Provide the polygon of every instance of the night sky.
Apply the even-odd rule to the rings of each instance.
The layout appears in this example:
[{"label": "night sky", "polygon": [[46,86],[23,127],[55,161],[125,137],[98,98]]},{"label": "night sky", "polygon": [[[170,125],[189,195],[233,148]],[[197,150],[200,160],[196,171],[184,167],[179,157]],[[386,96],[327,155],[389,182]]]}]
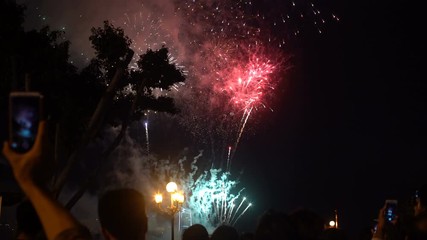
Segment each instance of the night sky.
[{"label": "night sky", "polygon": [[240,163],[246,170],[244,177],[254,194],[263,198],[257,205],[284,209],[288,211],[300,207],[312,208],[332,220],[334,208],[338,209],[342,228],[347,229],[353,237],[364,227],[369,226],[386,199],[408,200],[419,185],[426,182],[426,110],[427,82],[421,78],[422,55],[425,50],[425,37],[421,37],[422,22],[418,7],[404,2],[374,3],[370,1],[354,1],[354,4],[342,3],[341,7],[343,20],[341,24],[320,38],[309,36],[305,38],[291,73],[290,82],[283,94],[278,107],[264,130],[251,137],[240,150],[239,157],[250,159],[250,163]]},{"label": "night sky", "polygon": [[339,23],[329,27],[325,34],[307,33],[301,35],[299,45],[293,49],[292,67],[286,74],[286,79],[278,89],[276,97],[271,105],[275,112],[262,113],[263,123],[244,137],[233,162],[233,170],[243,170],[241,180],[250,198],[254,200],[254,207],[238,225],[245,231],[254,227],[256,218],[269,207],[289,211],[302,207],[313,209],[329,220],[333,218],[333,210],[338,209],[341,227],[349,231],[353,237],[364,227],[369,226],[386,199],[408,199],[415,188],[427,181],[425,173],[426,164],[427,82],[421,78],[421,65],[426,43],[423,33],[422,9],[413,2],[399,1],[376,2],[372,1],[355,1],[349,2],[329,1],[330,6],[342,17]]}]

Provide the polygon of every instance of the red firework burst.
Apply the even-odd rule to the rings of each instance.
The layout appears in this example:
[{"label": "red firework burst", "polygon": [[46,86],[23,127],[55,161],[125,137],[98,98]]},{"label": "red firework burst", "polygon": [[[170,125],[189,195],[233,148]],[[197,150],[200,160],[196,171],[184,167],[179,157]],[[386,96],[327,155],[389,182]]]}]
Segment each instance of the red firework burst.
[{"label": "red firework burst", "polygon": [[233,68],[225,80],[225,87],[221,90],[230,95],[231,101],[235,106],[246,111],[261,106],[266,106],[263,102],[265,93],[273,88],[270,77],[276,67],[267,59],[254,55],[252,55],[247,63]]}]

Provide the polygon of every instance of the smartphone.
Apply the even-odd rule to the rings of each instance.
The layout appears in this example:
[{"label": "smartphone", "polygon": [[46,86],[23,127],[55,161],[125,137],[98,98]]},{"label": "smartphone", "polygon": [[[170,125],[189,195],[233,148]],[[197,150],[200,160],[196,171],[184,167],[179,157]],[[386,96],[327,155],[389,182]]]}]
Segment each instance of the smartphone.
[{"label": "smartphone", "polygon": [[385,205],[386,203],[385,216],[386,220],[390,222],[396,218],[397,205],[398,201],[396,200],[386,200]]},{"label": "smartphone", "polygon": [[9,141],[11,149],[20,153],[25,153],[31,149],[35,141],[38,130],[38,126],[42,113],[42,100],[43,98],[41,94],[37,92],[12,92],[9,96]]}]

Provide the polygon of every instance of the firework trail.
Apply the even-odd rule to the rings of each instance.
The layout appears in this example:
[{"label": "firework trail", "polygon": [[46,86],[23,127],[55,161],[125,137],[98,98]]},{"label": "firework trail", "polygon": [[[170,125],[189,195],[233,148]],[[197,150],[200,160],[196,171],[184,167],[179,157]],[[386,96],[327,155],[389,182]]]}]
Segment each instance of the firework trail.
[{"label": "firework trail", "polygon": [[244,202],[245,202],[246,198],[244,197],[241,201],[236,210],[230,217],[230,222],[232,222],[232,221],[236,215],[238,212],[239,214],[239,211]]},{"label": "firework trail", "polygon": [[145,129],[146,143],[146,147],[147,153],[148,155],[150,151],[149,142],[149,138],[148,125],[148,121],[146,121],[144,123]]},{"label": "firework trail", "polygon": [[230,171],[230,159],[231,151],[232,147],[230,146],[228,147],[227,162],[227,166],[226,167],[227,171]]},{"label": "firework trail", "polygon": [[246,212],[252,205],[250,202],[247,206],[236,219],[237,220],[232,221],[231,224],[233,226]]},{"label": "firework trail", "polygon": [[[238,136],[236,140],[234,148],[237,149],[239,143],[247,122],[253,109],[254,108],[251,108],[248,110],[245,109],[245,111],[242,117],[242,123],[240,129],[238,133]],[[233,157],[235,152],[236,151],[233,151]]]}]

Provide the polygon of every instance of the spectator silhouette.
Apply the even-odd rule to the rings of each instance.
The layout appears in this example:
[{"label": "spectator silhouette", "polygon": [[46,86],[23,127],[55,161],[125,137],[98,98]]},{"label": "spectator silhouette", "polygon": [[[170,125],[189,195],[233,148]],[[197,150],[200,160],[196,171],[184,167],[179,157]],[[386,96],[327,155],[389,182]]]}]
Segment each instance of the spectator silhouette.
[{"label": "spectator silhouette", "polygon": [[416,199],[416,203],[414,209],[414,213],[416,220],[417,229],[421,230],[419,231],[427,232],[427,185],[423,185],[418,191],[418,198]]},{"label": "spectator silhouette", "polygon": [[237,240],[239,239],[239,235],[236,229],[230,226],[224,225],[223,225],[216,228],[211,237],[211,240]]},{"label": "spectator silhouette", "polygon": [[144,240],[147,229],[147,218],[145,210],[145,202],[142,194],[132,189],[119,189],[106,192],[99,200],[98,209],[98,214],[103,234],[106,240]]},{"label": "spectator silhouette", "polygon": [[294,239],[295,235],[290,222],[289,217],[285,213],[272,210],[269,210],[263,214],[259,220],[257,228],[255,234],[255,240],[281,240]]},{"label": "spectator silhouette", "polygon": [[182,237],[182,240],[207,240],[209,239],[209,235],[206,229],[203,225],[198,224],[194,224],[185,230]]},{"label": "spectator silhouette", "polygon": [[13,239],[13,231],[12,227],[8,224],[6,224],[0,223],[0,239]]},{"label": "spectator silhouette", "polygon": [[367,227],[363,228],[359,233],[358,236],[358,240],[370,240],[372,239],[373,231],[374,231],[373,227]]},{"label": "spectator silhouette", "polygon": [[413,225],[414,231],[411,235],[409,239],[427,239],[427,186],[425,183],[418,191],[418,198],[416,198],[414,209],[414,223]]},{"label": "spectator silhouette", "polygon": [[240,239],[241,240],[253,240],[255,239],[255,235],[252,233],[246,232],[248,233],[245,233],[241,234]]},{"label": "spectator silhouette", "polygon": [[294,212],[289,216],[292,224],[296,232],[297,239],[302,240],[314,240],[318,239],[324,228],[324,221],[319,215],[312,211],[306,209],[302,209]]}]

